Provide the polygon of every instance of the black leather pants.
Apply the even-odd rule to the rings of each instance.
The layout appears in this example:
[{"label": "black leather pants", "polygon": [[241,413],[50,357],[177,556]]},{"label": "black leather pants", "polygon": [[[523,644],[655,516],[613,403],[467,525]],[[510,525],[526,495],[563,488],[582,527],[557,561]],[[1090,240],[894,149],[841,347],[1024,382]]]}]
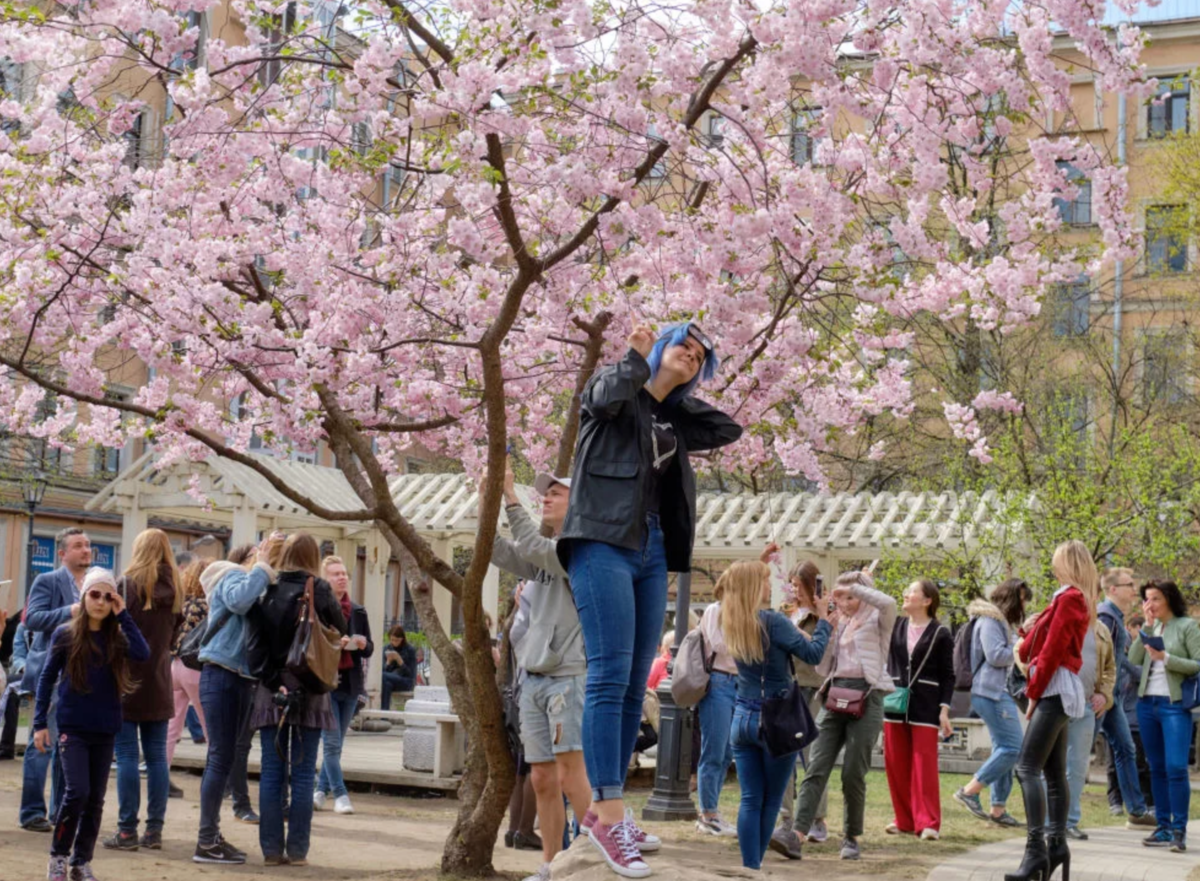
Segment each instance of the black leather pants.
[{"label": "black leather pants", "polygon": [[[1017,768],[1017,775],[1022,787],[1029,834],[1040,833],[1060,837],[1065,834],[1069,802],[1067,775],[1067,731],[1069,722],[1060,697],[1056,696],[1039,700],[1026,731]],[[1040,778],[1045,775],[1045,790]]]}]

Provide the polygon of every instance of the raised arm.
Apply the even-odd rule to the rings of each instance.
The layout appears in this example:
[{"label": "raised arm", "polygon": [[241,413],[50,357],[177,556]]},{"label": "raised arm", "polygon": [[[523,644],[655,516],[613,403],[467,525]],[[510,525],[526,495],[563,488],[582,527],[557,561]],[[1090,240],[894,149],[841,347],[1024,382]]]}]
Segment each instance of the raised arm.
[{"label": "raised arm", "polygon": [[641,389],[651,379],[651,371],[645,357],[631,347],[621,360],[614,364],[598,370],[586,386],[581,399],[581,407],[595,418],[606,421],[615,418],[625,404],[634,400]]},{"label": "raised arm", "polygon": [[885,649],[889,646],[894,627],[898,614],[897,604],[894,598],[874,588],[859,584],[845,586],[852,594],[863,602],[878,609],[880,613],[878,627],[879,644]]},{"label": "raised arm", "polygon": [[556,539],[544,537],[523,506],[506,506],[506,511],[513,534],[516,552],[521,559],[541,570],[560,577],[568,577],[556,553]]},{"label": "raised arm", "polygon": [[772,611],[770,635],[772,641],[805,663],[812,665],[818,664],[823,658],[832,630],[826,619],[820,619],[811,638],[806,636],[780,613]]},{"label": "raised arm", "polygon": [[678,429],[688,451],[693,452],[716,449],[730,444],[736,441],[742,436],[743,428],[734,420],[723,412],[694,397],[687,397],[682,400],[677,409],[683,418],[678,420]]},{"label": "raised arm", "polygon": [[129,611],[125,608],[117,616],[117,621],[129,644],[128,655],[129,659],[139,663],[150,659],[150,648],[141,631]]},{"label": "raised arm", "polygon": [[265,562],[259,562],[247,573],[234,571],[226,575],[220,584],[225,587],[223,600],[231,613],[245,615],[255,603],[259,601],[265,593],[269,585],[275,578],[275,572]]}]

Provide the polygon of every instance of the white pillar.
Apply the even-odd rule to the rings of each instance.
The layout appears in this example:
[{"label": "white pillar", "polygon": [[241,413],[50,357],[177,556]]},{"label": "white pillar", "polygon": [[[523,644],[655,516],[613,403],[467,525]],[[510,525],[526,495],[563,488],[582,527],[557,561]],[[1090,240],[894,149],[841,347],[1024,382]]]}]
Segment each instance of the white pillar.
[{"label": "white pillar", "polygon": [[784,601],[784,586],[787,582],[789,574],[796,564],[797,555],[794,549],[789,546],[781,548],[779,555],[779,574],[783,581],[772,580],[771,604],[772,608],[778,609]]},{"label": "white pillar", "polygon": [[136,493],[129,500],[122,514],[122,533],[120,553],[120,558],[117,562],[118,567],[127,565],[132,559],[134,542],[139,534],[148,527],[148,516],[146,511],[140,507]]},{"label": "white pillar", "polygon": [[[433,582],[431,587],[433,605],[445,631],[449,635],[452,627],[453,619],[453,596],[440,584]],[[430,685],[445,686],[445,675],[442,665],[436,654],[429,650],[426,657],[430,662]],[[431,542],[434,552],[448,564],[453,563],[453,546],[449,539],[442,539]]]},{"label": "white pillar", "polygon": [[383,665],[384,649],[388,642],[385,626],[386,613],[385,606],[385,586],[390,550],[377,531],[372,531],[366,547],[363,605],[366,610],[371,627],[375,650],[369,661],[367,677],[367,692],[373,698],[381,686]]},{"label": "white pillar", "polygon": [[231,530],[231,547],[247,544],[258,545],[258,535],[257,514],[255,510],[251,509],[244,498],[233,508],[233,516]]}]

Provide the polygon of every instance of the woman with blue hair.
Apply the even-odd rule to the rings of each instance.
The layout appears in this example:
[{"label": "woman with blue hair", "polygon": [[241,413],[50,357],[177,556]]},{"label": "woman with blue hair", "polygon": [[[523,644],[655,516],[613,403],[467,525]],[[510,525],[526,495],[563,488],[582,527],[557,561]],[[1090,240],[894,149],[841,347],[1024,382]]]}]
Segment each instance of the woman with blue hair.
[{"label": "woman with blue hair", "polygon": [[651,873],[640,854],[658,849],[660,842],[637,827],[623,803],[623,784],[639,731],[646,683],[663,628],[666,608],[668,571],[689,572],[696,517],[696,488],[688,453],[719,448],[737,440],[743,431],[732,418],[690,395],[701,380],[712,378],[719,363],[712,342],[691,322],[670,327],[656,339],[649,326],[638,325],[628,339],[629,349],[619,362],[599,370],[585,388],[581,403],[581,422],[567,515],[557,548],[569,576],[584,635],[588,666],[582,741],[594,802],[582,825],[616,874],[643,879]]}]

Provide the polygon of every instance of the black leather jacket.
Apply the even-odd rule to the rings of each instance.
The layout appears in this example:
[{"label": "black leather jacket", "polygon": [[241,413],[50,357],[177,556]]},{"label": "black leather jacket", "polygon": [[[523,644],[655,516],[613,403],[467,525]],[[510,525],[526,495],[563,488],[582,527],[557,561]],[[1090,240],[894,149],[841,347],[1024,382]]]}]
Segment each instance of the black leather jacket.
[{"label": "black leather jacket", "polygon": [[[282,684],[281,676],[286,668],[287,654],[295,635],[300,608],[304,595],[307,573],[298,571],[287,571],[279,574],[277,582],[269,587],[260,601],[253,606],[247,616],[247,657],[250,674],[272,692]],[[347,624],[332,588],[324,579],[314,578],[314,601],[317,617],[322,623],[335,628],[344,636],[347,632]]]},{"label": "black leather jacket", "polygon": [[[652,375],[648,364],[641,355],[631,348],[620,362],[597,371],[582,393],[580,434],[577,444],[568,511],[556,549],[566,568],[574,541],[599,541],[633,550],[640,550],[646,530],[646,505],[652,465],[652,397],[644,387]],[[743,430],[732,418],[693,397],[686,397],[674,407],[671,417],[678,442],[677,456],[660,481],[660,517],[669,572],[690,572],[695,523],[696,495],[695,477],[687,453],[718,448],[739,440]]]}]

